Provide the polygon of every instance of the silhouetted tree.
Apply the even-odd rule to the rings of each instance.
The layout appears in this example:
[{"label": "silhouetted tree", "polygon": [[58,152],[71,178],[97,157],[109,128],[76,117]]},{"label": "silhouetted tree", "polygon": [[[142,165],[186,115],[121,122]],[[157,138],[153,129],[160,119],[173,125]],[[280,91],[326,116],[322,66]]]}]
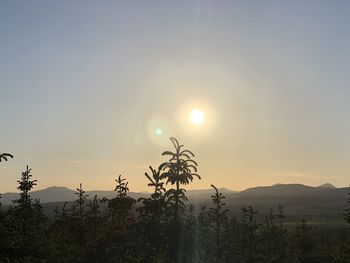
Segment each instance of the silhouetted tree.
[{"label": "silhouetted tree", "polygon": [[86,214],[87,222],[89,226],[89,228],[92,233],[91,241],[94,245],[95,244],[97,237],[97,233],[101,220],[100,201],[100,199],[95,195],[93,200],[88,203],[87,206],[89,208]]},{"label": "silhouetted tree", "polygon": [[199,247],[198,236],[199,234],[198,221],[195,215],[195,208],[193,204],[190,204],[187,209],[185,218],[184,223],[185,224],[184,229],[185,227],[184,234],[185,232],[184,239],[184,247],[185,261],[188,262],[198,262],[198,255],[197,250]]},{"label": "silhouetted tree", "polygon": [[117,196],[114,198],[108,201],[108,206],[112,216],[112,219],[117,226],[122,230],[124,231],[127,223],[128,217],[133,207],[133,206],[136,202],[134,199],[127,195],[128,191],[129,193],[128,183],[125,178],[122,178],[120,174],[116,180],[115,178],[115,180],[117,184],[115,188],[116,193],[117,191]]},{"label": "silhouetted tree", "polygon": [[[345,210],[344,217],[348,224],[349,223],[350,225],[350,207],[346,209]],[[348,202],[350,206],[350,192],[348,193],[349,197]]]},{"label": "silhouetted tree", "polygon": [[258,228],[255,217],[258,213],[258,211],[252,208],[254,207],[250,206],[247,206],[249,207],[244,206],[241,210],[242,210],[243,216],[242,224],[243,230],[243,238],[244,236],[243,242],[246,246],[242,248],[245,250],[244,256],[247,260],[247,262],[256,262],[256,232]]},{"label": "silhouetted tree", "polygon": [[209,214],[208,207],[205,205],[201,205],[200,208],[200,212],[197,219],[198,223],[198,233],[197,240],[198,246],[197,259],[196,257],[197,262],[213,262],[215,259],[215,244],[213,244],[213,240],[211,232],[212,229]]},{"label": "silhouetted tree", "polygon": [[[76,193],[77,198],[68,209],[67,201],[61,208],[58,204],[53,217],[47,220],[39,200],[33,200],[29,194],[38,181],[32,179],[31,171],[27,166],[18,183],[20,197],[11,206],[0,209],[0,262],[9,263],[47,262],[56,263],[82,262],[86,263],[115,262],[166,262],[173,263],[178,262],[275,263],[349,263],[350,253],[349,232],[339,227],[339,236],[334,227],[330,230],[326,228],[318,229],[310,226],[304,221],[294,227],[287,221],[283,205],[278,205],[277,214],[271,209],[264,219],[252,206],[243,206],[241,220],[226,209],[222,193],[213,185],[214,193],[211,197],[214,204],[209,210],[204,202],[197,211],[196,203],[187,205],[186,191],[180,187],[190,183],[197,174],[197,164],[193,159],[193,153],[183,148],[175,138],[171,138],[175,152],[165,151],[163,155],[170,156],[168,161],[160,165],[158,169],[150,168],[150,172],[145,173],[152,194],[146,198],[140,198],[135,211],[135,200],[129,196],[128,182],[120,176],[116,180],[115,197],[109,200],[105,198],[99,199],[96,195],[89,201],[81,183]],[[344,211],[345,220],[350,224],[350,207]],[[1,159],[5,160],[12,157],[5,154]],[[165,190],[165,184],[171,184],[171,189]]]},{"label": "silhouetted tree", "polygon": [[284,208],[282,204],[278,204],[277,212],[276,216],[278,220],[279,228],[276,232],[275,230],[273,234],[274,238],[274,245],[273,245],[276,256],[277,262],[287,262],[287,244],[288,246],[287,237],[287,230],[284,229],[284,221],[286,216],[285,215]]},{"label": "silhouetted tree", "polygon": [[29,193],[34,186],[37,185],[37,180],[31,180],[32,175],[31,174],[31,168],[30,170],[28,166],[26,167],[26,171],[22,172],[21,179],[22,180],[17,181],[19,184],[20,185],[16,188],[19,189],[21,191],[20,195],[20,199],[15,202],[19,203],[22,206],[29,206],[31,202],[31,199],[28,193]]},{"label": "silhouetted tree", "polygon": [[349,233],[344,231],[342,231],[342,233],[338,236],[338,240],[335,242],[335,246],[334,246],[332,255],[333,261],[333,262],[338,263],[348,263],[350,258],[350,244]]},{"label": "silhouetted tree", "polygon": [[74,247],[72,244],[75,239],[73,239],[71,229],[69,225],[71,223],[70,212],[67,208],[68,201],[66,201],[60,210],[56,205],[55,211],[55,215],[54,217],[55,221],[49,229],[49,233],[51,237],[51,247],[50,251],[51,253],[50,257],[57,259],[57,262],[61,263],[62,262],[67,262],[74,261],[76,255],[72,256],[71,254]]},{"label": "silhouetted tree", "polygon": [[130,245],[129,238],[128,234],[135,221],[133,213],[134,205],[137,201],[128,195],[129,190],[127,181],[119,175],[119,177],[115,180],[117,184],[115,188],[117,195],[116,197],[108,201],[109,215],[110,215],[109,222],[109,230],[108,237],[111,241],[111,245],[112,246],[108,247],[110,260],[114,263],[117,259],[121,262],[127,262],[131,253],[133,252],[129,246]]},{"label": "silhouetted tree", "polygon": [[165,215],[166,206],[167,206],[164,194],[165,190],[164,186],[164,182],[161,182],[160,175],[160,169],[156,170],[150,167],[151,174],[145,173],[146,178],[149,180],[148,186],[154,188],[150,198],[139,198],[138,202],[143,203],[136,209],[139,214],[138,219],[139,220],[138,227],[138,235],[143,238],[140,244],[142,251],[142,258],[146,261],[151,262],[159,260],[163,257],[164,259],[165,249],[165,244],[164,240],[166,239],[164,231],[168,219]]},{"label": "silhouetted tree", "polygon": [[180,214],[183,215],[186,209],[185,203],[187,200],[185,193],[185,189],[180,188],[180,185],[185,185],[191,183],[194,177],[201,178],[197,173],[197,163],[192,159],[194,155],[190,150],[183,149],[184,145],[180,145],[177,139],[171,137],[170,139],[176,151],[166,151],[161,154],[165,156],[170,156],[169,161],[162,163],[159,168],[162,172],[160,179],[166,179],[167,184],[175,185],[175,189],[170,189],[165,193],[169,203],[174,205],[170,206],[173,215],[174,221],[172,229],[172,234],[173,238],[171,248],[171,253],[172,261],[178,262],[181,258],[180,238],[181,229],[179,220]]},{"label": "silhouetted tree", "polygon": [[216,262],[221,262],[222,252],[221,235],[223,222],[227,220],[226,215],[228,211],[228,209],[224,209],[225,204],[223,201],[225,198],[221,192],[220,194],[218,190],[214,185],[210,185],[215,191],[214,195],[211,196],[213,202],[215,206],[209,210],[209,215],[211,219],[214,223],[212,226],[213,226],[215,233],[216,255]]},{"label": "silhouetted tree", "polygon": [[297,224],[294,234],[294,261],[296,262],[305,263],[309,263],[318,262],[315,249],[316,249],[316,242],[314,237],[314,233],[311,227],[307,225],[306,221],[302,220],[300,224]]},{"label": "silhouetted tree", "polygon": [[77,195],[77,200],[73,203],[72,208],[72,221],[73,219],[72,232],[77,232],[77,239],[80,246],[84,246],[85,244],[86,229],[85,222],[85,204],[88,196],[85,192],[82,187],[82,186],[81,182],[78,189],[77,187],[76,190],[75,195]]},{"label": "silhouetted tree", "polygon": [[31,170],[27,165],[26,171],[22,172],[18,188],[20,191],[20,198],[13,203],[17,206],[12,206],[7,210],[5,215],[2,219],[2,226],[5,231],[1,231],[1,238],[4,242],[0,245],[0,262],[5,260],[2,258],[7,258],[8,262],[39,262],[40,260],[44,260],[45,255],[43,252],[46,244],[45,241],[45,235],[47,220],[46,216],[43,214],[43,210],[39,200],[32,201],[30,197],[29,193],[36,184],[37,180],[32,180]]},{"label": "silhouetted tree", "polygon": [[146,173],[145,174],[149,181],[148,186],[154,188],[152,195],[151,193],[151,198],[139,198],[137,202],[142,202],[143,206],[140,206],[136,211],[140,212],[139,219],[148,221],[152,221],[154,223],[159,223],[160,217],[166,205],[164,197],[165,188],[163,187],[164,183],[160,181],[160,170],[155,170],[150,165],[151,176]]}]

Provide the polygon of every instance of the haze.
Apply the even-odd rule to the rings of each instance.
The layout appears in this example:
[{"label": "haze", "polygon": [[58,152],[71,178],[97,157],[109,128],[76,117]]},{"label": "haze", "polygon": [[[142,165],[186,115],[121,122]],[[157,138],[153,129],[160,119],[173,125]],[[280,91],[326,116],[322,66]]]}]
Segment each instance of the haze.
[{"label": "haze", "polygon": [[[131,191],[145,191],[146,179],[143,175],[150,165],[157,167],[164,159],[161,155],[162,151],[171,149],[170,136],[174,136],[196,154],[202,180],[193,182],[191,188],[208,188],[212,182],[215,186],[238,190],[253,186],[295,182],[312,185],[329,182],[337,186],[346,186],[349,182],[350,160],[350,80],[349,76],[350,60],[349,3],[344,1],[78,1],[1,1],[0,7],[0,151],[13,153],[16,157],[0,167],[1,181],[0,192],[14,191],[21,173],[27,164],[32,168],[33,177],[38,180],[38,189],[60,184],[75,189],[81,181],[86,189],[114,189],[114,178],[120,174],[128,178]],[[190,111],[198,108],[206,114],[203,125],[192,126],[187,119]]]}]

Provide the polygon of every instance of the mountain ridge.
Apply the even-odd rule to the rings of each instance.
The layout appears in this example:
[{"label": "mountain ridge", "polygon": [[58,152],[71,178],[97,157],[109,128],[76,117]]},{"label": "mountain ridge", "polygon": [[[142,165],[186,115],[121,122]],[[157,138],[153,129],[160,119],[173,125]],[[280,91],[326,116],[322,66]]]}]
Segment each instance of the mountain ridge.
[{"label": "mountain ridge", "polygon": [[[300,196],[309,195],[316,192],[333,190],[334,191],[341,189],[336,187],[329,183],[323,184],[319,186],[306,186],[308,185],[293,183],[295,184],[276,184],[269,186],[259,186],[253,187],[240,191],[231,190],[226,188],[218,188],[218,190],[228,197],[235,196],[241,197],[264,196],[291,196],[296,195]],[[30,194],[33,199],[39,199],[43,203],[57,202],[68,201],[72,201],[76,199],[75,190],[69,188],[65,186],[55,186],[57,185],[33,191]],[[208,188],[206,189],[199,189],[187,190],[188,197],[195,200],[209,198],[213,193],[213,188]],[[96,195],[101,198],[103,197],[110,198],[116,197],[115,191],[111,190],[91,190],[85,192],[91,199]],[[11,204],[15,200],[19,198],[19,193],[9,192],[3,194],[0,200],[3,204],[7,205]],[[150,192],[146,192],[130,192],[129,194],[134,198],[138,198],[147,196],[151,194]]]}]

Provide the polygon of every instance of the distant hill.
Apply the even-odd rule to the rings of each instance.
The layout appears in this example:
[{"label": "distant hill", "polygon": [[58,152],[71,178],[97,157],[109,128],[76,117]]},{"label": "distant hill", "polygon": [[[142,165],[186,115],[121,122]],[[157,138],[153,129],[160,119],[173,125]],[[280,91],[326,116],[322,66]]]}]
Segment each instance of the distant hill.
[{"label": "distant hill", "polygon": [[[278,184],[270,186],[261,186],[247,189],[239,192],[222,188],[219,189],[226,197],[225,201],[228,207],[239,216],[243,206],[252,205],[255,209],[259,210],[259,216],[264,217],[269,211],[271,207],[276,211],[279,202],[284,205],[287,216],[287,220],[293,222],[300,220],[301,218],[318,223],[330,223],[340,224],[344,223],[342,214],[344,210],[348,205],[347,201],[348,197],[347,193],[350,192],[350,188],[337,188],[330,184],[325,184],[317,187],[313,187],[300,184]],[[65,187],[59,187],[56,186],[45,189],[31,192],[32,199],[39,199],[44,205],[44,207],[52,212],[55,206],[61,206],[66,201],[70,202],[76,200],[75,191]],[[199,190],[188,190],[187,194],[190,203],[194,204],[197,213],[200,205],[212,206],[211,196],[214,192],[213,189],[203,189]],[[91,199],[96,195],[100,198],[105,197],[109,199],[115,197],[115,191],[106,191],[97,190],[93,191],[85,191]],[[19,199],[19,193],[5,193],[0,200],[4,206],[11,204],[12,200]],[[137,199],[141,197],[149,197],[151,193],[143,192],[130,192],[130,196]]]},{"label": "distant hill", "polygon": [[[40,199],[40,203],[62,202],[67,201],[74,201],[77,197],[74,190],[64,187],[53,186],[48,188],[31,192],[30,195],[32,199]],[[109,199],[116,196],[116,191],[98,190],[92,191],[86,191],[86,194],[92,199],[96,195],[101,198],[105,197]],[[5,205],[13,204],[13,200],[19,199],[19,193],[4,193],[0,201]],[[141,193],[131,192],[130,195],[135,198],[139,198],[148,195],[146,192]]]},{"label": "distant hill", "polygon": [[312,187],[300,184],[280,184],[278,185],[257,187],[248,189],[231,196],[226,196],[226,203],[231,209],[237,213],[240,213],[241,207],[245,205],[251,205],[256,209],[260,211],[260,215],[264,216],[264,213],[267,214],[270,208],[276,210],[279,203],[283,205],[288,216],[287,221],[296,221],[302,219],[318,223],[329,223],[344,224],[343,215],[344,209],[348,206],[347,199],[348,201],[347,193],[350,192],[350,188],[320,187]]},{"label": "distant hill", "polygon": [[277,185],[269,186],[262,186],[251,188],[245,190],[240,192],[240,196],[282,196],[293,195],[308,194],[313,191],[315,187],[308,186],[300,184],[275,184]]},{"label": "distant hill", "polygon": [[[30,195],[33,199],[40,199],[41,203],[61,202],[68,201],[72,201],[76,200],[76,196],[75,191],[66,187],[53,186],[48,188],[31,192]],[[213,193],[213,189],[201,189],[199,190],[191,190],[187,191],[188,197],[196,199],[205,199],[209,198]],[[93,190],[91,191],[86,191],[86,194],[92,199],[96,195],[100,198],[105,197],[109,199],[116,196],[116,191],[100,190]],[[13,204],[13,200],[19,199],[20,196],[19,193],[4,193],[0,201],[5,205]],[[129,195],[137,199],[141,197],[145,197],[150,196],[150,193],[144,192],[130,192]],[[236,193],[235,191],[223,188],[219,188],[220,191],[225,194]]]},{"label": "distant hill", "polygon": [[326,184],[323,184],[317,187],[320,188],[334,188],[332,189],[337,188],[335,186],[329,183],[324,183]]}]

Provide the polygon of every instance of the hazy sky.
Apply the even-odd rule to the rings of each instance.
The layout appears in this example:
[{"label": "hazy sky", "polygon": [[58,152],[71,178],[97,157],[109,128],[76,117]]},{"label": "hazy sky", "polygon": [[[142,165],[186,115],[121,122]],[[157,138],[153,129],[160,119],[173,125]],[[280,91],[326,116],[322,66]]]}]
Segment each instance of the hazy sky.
[{"label": "hazy sky", "polygon": [[[253,186],[295,182],[313,185],[329,182],[341,187],[350,183],[350,5],[346,1],[83,1],[0,1],[0,152],[11,152],[16,158],[0,165],[0,192],[14,191],[21,173],[27,164],[32,167],[33,174],[38,183],[37,189],[55,185],[76,188],[81,181],[86,189],[114,189],[114,179],[119,173],[127,177],[132,191],[147,191],[144,173],[150,165],[157,167],[164,159],[160,152],[172,148],[168,136],[175,136],[195,153],[203,179],[192,184],[189,188],[208,188],[210,184],[238,190]],[[188,113],[193,108],[200,108],[206,113],[206,122],[200,126],[189,124]],[[162,136],[155,133],[156,127],[163,130]]]}]

